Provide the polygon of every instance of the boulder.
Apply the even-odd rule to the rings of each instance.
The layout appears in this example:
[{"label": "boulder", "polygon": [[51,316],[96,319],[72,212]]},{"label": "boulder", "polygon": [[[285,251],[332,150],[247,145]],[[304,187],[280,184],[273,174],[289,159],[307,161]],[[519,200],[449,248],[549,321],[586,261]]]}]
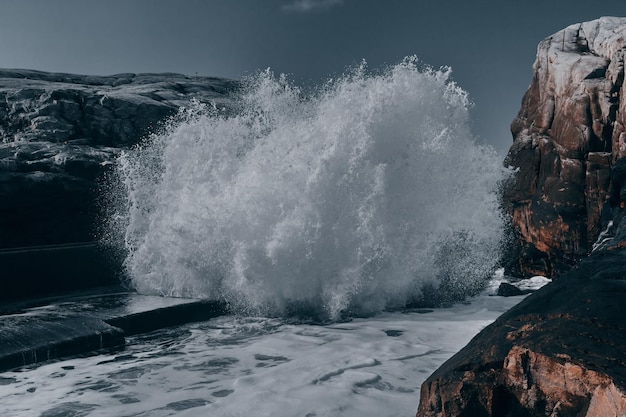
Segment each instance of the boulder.
[{"label": "boulder", "polygon": [[570,272],[567,280],[559,280],[547,285],[527,298],[478,334],[468,345],[440,367],[422,386],[418,417],[503,416],[581,416],[594,417],[626,415],[626,366],[624,355],[626,348],[626,326],[624,322],[626,289],[623,261],[626,254],[621,248],[619,254],[595,254],[585,262],[584,267]]},{"label": "boulder", "polygon": [[523,290],[512,284],[507,283],[503,282],[499,286],[497,290],[496,295],[506,297],[516,296],[528,294],[533,291],[527,290]]},{"label": "boulder", "polygon": [[549,277],[556,276],[568,270],[590,252],[601,231],[606,227],[602,214],[610,194],[611,165],[626,154],[626,104],[624,86],[624,53],[626,46],[626,18],[604,17],[593,21],[572,25],[545,39],[539,44],[531,83],[523,99],[521,108],[511,127],[514,140],[504,163],[515,169],[515,175],[505,187],[503,195],[504,205],[511,217],[515,237],[514,244],[518,259],[510,273],[523,276],[542,275]]}]

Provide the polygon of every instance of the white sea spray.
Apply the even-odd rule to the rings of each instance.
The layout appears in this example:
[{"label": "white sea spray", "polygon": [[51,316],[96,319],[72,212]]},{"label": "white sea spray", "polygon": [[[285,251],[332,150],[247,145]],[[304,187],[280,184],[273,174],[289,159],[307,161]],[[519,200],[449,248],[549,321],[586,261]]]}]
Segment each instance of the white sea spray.
[{"label": "white sea spray", "polygon": [[305,95],[282,76],[276,77],[268,70],[248,80],[235,115],[224,115],[215,109],[195,103],[184,109],[160,132],[119,158],[118,171],[126,197],[121,208],[127,271],[135,287],[142,293],[223,299],[239,312],[251,314],[286,314],[295,309],[309,309],[336,319],[343,314],[367,314],[402,305],[422,297],[424,288],[438,288],[455,296],[474,293],[483,287],[498,263],[503,224],[497,201],[497,186],[506,174],[495,151],[476,144],[469,127],[468,96],[450,78],[450,70],[423,68],[412,57],[379,75],[368,75],[365,65],[322,87],[314,95]]}]

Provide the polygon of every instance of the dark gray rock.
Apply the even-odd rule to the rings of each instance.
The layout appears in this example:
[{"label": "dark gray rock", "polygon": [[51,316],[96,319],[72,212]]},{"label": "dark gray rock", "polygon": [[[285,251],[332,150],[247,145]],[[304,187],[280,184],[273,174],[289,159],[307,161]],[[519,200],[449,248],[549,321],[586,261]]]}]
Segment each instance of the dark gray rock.
[{"label": "dark gray rock", "polygon": [[239,85],[233,81],[209,77],[189,77],[178,74],[120,74],[106,77],[48,73],[26,70],[0,70],[0,103],[1,142],[45,142],[62,143],[78,140],[87,140],[91,146],[127,146],[134,143],[156,123],[174,112],[181,106],[188,105],[192,98],[206,103],[211,102],[219,106],[229,105],[228,95]]},{"label": "dark gray rock", "polygon": [[122,260],[94,241],[90,243],[56,245],[0,250],[0,265],[2,265],[2,273],[0,281],[0,303],[31,296],[38,296],[63,293],[90,288],[100,287],[117,284],[124,281],[121,264]]},{"label": "dark gray rock", "polygon": [[[64,245],[97,241],[99,237],[99,227],[102,222],[102,193],[103,179],[109,173],[120,150],[136,144],[148,134],[159,129],[160,123],[193,100],[226,109],[233,104],[232,95],[240,86],[236,81],[207,77],[189,77],[178,74],[121,74],[110,76],[94,76],[48,73],[36,71],[0,69],[0,252],[3,261],[13,266],[23,263],[24,253],[15,248],[50,246],[54,248]],[[51,268],[57,275],[45,274],[37,277],[32,274],[45,268],[15,268],[0,278],[0,299],[29,295],[22,290],[30,287],[17,285],[5,281],[28,283],[50,281],[49,285],[34,285],[29,288],[55,288],[62,291],[81,268],[74,268],[71,262],[64,267],[57,261]],[[98,279],[77,280],[77,288],[83,287],[80,283],[102,284],[102,276],[109,276],[109,284],[117,279],[115,270],[104,269]],[[102,266],[101,254],[94,251],[88,253],[86,258],[78,258],[78,263]],[[45,248],[36,257],[32,250],[32,259],[40,261],[52,253]]]},{"label": "dark gray rock", "polygon": [[498,287],[496,295],[499,296],[507,297],[523,295],[530,293],[532,291],[525,291],[520,289],[512,284],[502,282]]},{"label": "dark gray rock", "polygon": [[178,74],[121,74],[107,77],[49,73],[25,70],[0,70],[0,232],[0,248],[93,241],[94,237],[94,222],[97,217],[98,180],[107,172],[120,149],[132,146],[152,130],[158,129],[159,123],[192,100],[224,107],[231,104],[229,95],[239,87],[236,81],[206,77],[189,77]]}]

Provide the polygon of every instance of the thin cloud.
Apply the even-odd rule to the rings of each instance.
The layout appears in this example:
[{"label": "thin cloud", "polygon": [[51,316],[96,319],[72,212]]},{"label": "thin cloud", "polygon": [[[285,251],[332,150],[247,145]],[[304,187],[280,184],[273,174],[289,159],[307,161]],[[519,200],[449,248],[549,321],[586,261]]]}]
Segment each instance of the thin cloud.
[{"label": "thin cloud", "polygon": [[317,11],[326,10],[331,8],[342,4],[344,0],[296,0],[288,4],[283,5],[282,8],[283,10],[288,12],[303,13],[308,13],[313,11]]}]

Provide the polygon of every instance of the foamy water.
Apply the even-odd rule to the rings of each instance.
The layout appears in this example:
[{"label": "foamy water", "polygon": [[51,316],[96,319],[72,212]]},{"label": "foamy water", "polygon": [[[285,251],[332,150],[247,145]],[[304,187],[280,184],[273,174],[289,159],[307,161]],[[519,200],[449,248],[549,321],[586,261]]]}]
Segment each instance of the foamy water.
[{"label": "foamy water", "polygon": [[480,297],[471,300],[471,304],[457,305],[451,308],[380,314],[374,317],[321,326],[293,323],[285,319],[229,316],[131,338],[124,352],[50,363],[33,369],[1,373],[0,378],[0,402],[3,416],[20,417],[160,417],[169,416],[270,417],[316,416],[320,417],[415,416],[421,383],[437,368],[464,345],[479,331],[524,297]]},{"label": "foamy water", "polygon": [[121,156],[119,172],[125,198],[119,209],[127,254],[126,266],[134,285],[141,293],[222,299],[243,314],[282,315],[305,311],[332,318],[375,313],[391,307],[400,307],[422,298],[425,286],[455,298],[478,293],[497,266],[503,221],[497,207],[496,188],[505,174],[495,151],[476,145],[469,128],[467,94],[450,80],[450,71],[421,68],[413,57],[378,75],[368,75],[365,65],[306,96],[288,81],[267,71],[247,81],[235,116],[195,104],[186,110],[140,147]]}]

